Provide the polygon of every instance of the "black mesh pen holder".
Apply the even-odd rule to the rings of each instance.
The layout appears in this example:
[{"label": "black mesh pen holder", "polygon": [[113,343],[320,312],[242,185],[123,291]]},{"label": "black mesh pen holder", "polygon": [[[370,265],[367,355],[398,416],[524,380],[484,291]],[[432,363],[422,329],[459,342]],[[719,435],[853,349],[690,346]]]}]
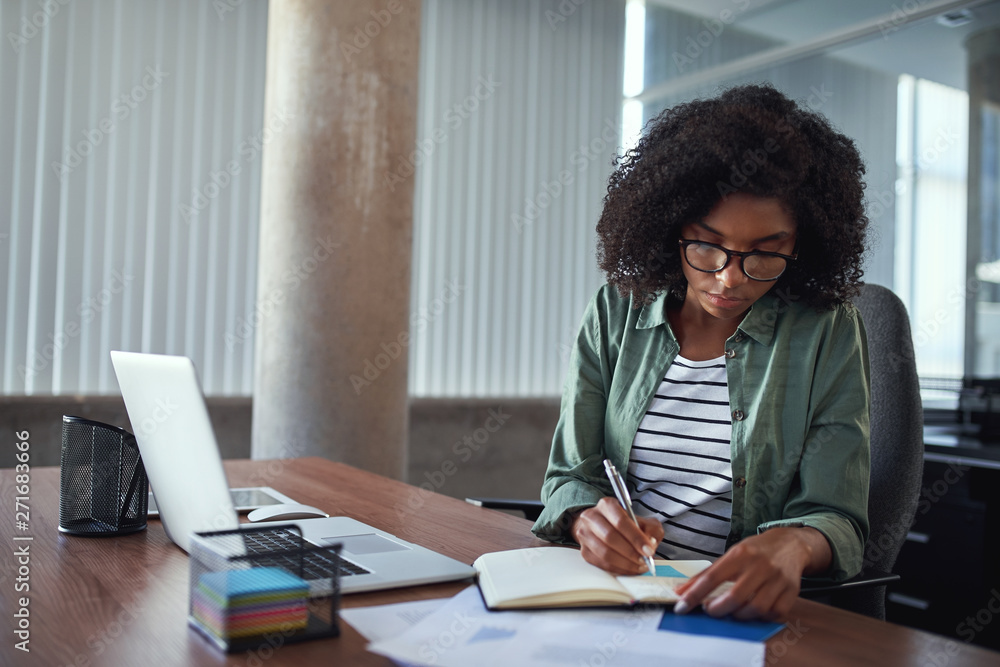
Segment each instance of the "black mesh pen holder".
[{"label": "black mesh pen holder", "polygon": [[59,531],[67,534],[87,536],[116,536],[140,531],[146,528],[148,504],[148,480],[134,436],[123,429],[108,424],[73,416],[63,416],[60,473]]}]

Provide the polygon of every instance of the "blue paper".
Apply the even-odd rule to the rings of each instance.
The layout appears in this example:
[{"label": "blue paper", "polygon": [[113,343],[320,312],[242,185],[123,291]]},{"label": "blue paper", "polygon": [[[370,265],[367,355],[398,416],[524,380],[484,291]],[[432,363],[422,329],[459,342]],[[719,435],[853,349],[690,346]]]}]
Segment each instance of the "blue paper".
[{"label": "blue paper", "polygon": [[468,643],[471,644],[476,642],[500,639],[509,639],[516,636],[516,631],[504,628],[500,628],[488,626],[483,626],[474,636],[469,639]]},{"label": "blue paper", "polygon": [[735,619],[730,616],[719,618],[712,617],[701,611],[693,611],[686,614],[676,614],[671,611],[665,611],[658,629],[690,634],[720,637],[759,642],[763,642],[784,628],[785,624],[760,621],[744,621]]}]

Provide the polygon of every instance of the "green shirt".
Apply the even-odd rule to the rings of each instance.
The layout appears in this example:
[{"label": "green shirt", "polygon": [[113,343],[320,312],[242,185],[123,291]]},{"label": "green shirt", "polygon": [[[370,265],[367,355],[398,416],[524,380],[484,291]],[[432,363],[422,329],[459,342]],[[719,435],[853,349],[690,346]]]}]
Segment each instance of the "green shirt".
[{"label": "green shirt", "polygon": [[[795,296],[770,291],[757,301],[725,345],[727,380],[732,421],[731,458],[733,481],[733,507],[727,549],[738,540],[776,526],[811,526],[826,535],[833,555],[829,577],[839,580],[856,575],[861,569],[864,545],[868,535],[869,427],[870,384],[866,334],[859,312],[850,303],[822,312],[795,302]],[[532,530],[541,538],[569,544],[570,513],[595,505],[601,497],[613,495],[601,463],[607,457],[621,470],[626,470],[635,434],[669,365],[679,352],[679,345],[668,323],[665,297],[636,310],[611,287],[605,284],[588,305],[571,358],[542,493],[545,508]]]}]

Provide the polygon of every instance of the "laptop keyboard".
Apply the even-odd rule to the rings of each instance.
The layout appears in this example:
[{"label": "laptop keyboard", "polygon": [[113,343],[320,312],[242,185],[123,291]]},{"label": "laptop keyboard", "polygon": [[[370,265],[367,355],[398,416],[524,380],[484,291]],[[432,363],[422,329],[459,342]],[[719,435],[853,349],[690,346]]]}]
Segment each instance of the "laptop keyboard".
[{"label": "laptop keyboard", "polygon": [[[300,562],[302,569],[302,578],[307,580],[328,578],[337,567],[325,551],[308,551],[301,558],[289,555],[255,559],[255,563],[261,566],[279,566],[291,572],[298,574]],[[299,534],[290,530],[275,529],[264,532],[246,532],[242,534],[247,551],[252,554],[261,554],[284,550],[295,550],[304,546],[314,546],[310,543],[303,542]],[[369,570],[340,556],[339,561],[339,574],[341,578],[363,574],[371,574]]]}]

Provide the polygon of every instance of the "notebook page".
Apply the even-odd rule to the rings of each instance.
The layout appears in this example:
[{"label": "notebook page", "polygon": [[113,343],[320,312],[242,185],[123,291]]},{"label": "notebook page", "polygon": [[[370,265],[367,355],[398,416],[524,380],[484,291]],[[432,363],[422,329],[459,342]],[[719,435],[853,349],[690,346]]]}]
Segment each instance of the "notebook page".
[{"label": "notebook page", "polygon": [[705,569],[710,565],[709,561],[700,560],[696,561],[678,561],[654,560],[658,576],[654,577],[647,574],[636,576],[621,576],[617,577],[620,584],[628,590],[634,600],[668,602],[675,602],[678,598],[675,589],[687,581],[691,577]]},{"label": "notebook page", "polygon": [[615,578],[599,568],[585,562],[577,549],[557,547],[542,547],[490,553],[481,557],[473,564],[480,574],[480,584],[486,588],[492,588],[497,600],[511,600],[536,597],[569,591],[594,590],[608,590],[621,599],[628,595]]}]

